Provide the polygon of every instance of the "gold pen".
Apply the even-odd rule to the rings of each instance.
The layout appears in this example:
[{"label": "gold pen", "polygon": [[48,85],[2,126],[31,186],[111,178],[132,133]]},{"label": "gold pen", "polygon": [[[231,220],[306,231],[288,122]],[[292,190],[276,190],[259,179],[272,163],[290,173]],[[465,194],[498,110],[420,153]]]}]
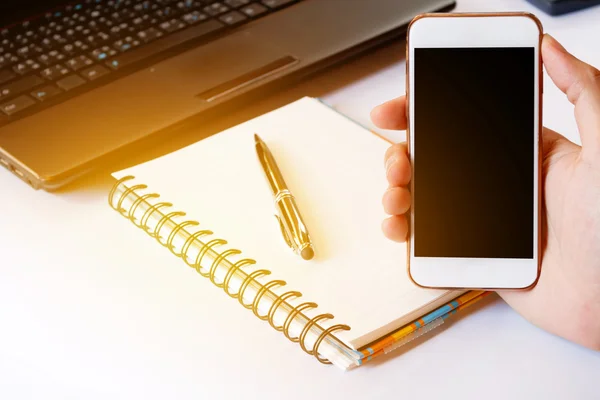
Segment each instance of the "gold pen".
[{"label": "gold pen", "polygon": [[304,259],[309,260],[314,257],[314,252],[313,245],[306,226],[301,216],[294,197],[288,188],[278,167],[272,154],[266,145],[256,133],[254,136],[257,155],[274,197],[275,206],[280,214],[276,216],[279,222],[282,233],[286,242],[290,248]]}]

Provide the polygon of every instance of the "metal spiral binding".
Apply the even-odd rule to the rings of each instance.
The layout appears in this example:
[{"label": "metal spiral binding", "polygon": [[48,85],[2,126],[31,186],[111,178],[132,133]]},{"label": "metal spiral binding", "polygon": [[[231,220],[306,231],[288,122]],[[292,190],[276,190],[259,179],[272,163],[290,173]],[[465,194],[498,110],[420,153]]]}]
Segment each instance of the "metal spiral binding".
[{"label": "metal spiral binding", "polygon": [[[134,179],[134,176],[127,176],[117,181],[109,193],[108,200],[110,206],[152,237],[204,277],[209,279],[215,286],[222,288],[228,296],[239,301],[242,306],[250,310],[260,319],[267,322],[275,329],[282,332],[291,341],[299,344],[302,350],[324,364],[332,363],[318,354],[319,347],[326,338],[333,337],[333,331],[350,330],[349,326],[341,324],[335,325],[326,329],[319,327],[322,331],[316,339],[311,349],[307,348],[306,341],[309,332],[321,322],[335,318],[332,314],[320,314],[313,318],[306,316],[307,311],[319,307],[315,302],[304,302],[293,308],[288,301],[302,297],[302,293],[295,291],[288,291],[279,296],[272,289],[284,287],[286,282],[282,280],[272,280],[263,284],[257,280],[271,274],[270,270],[260,269],[250,273],[242,271],[244,268],[256,264],[255,260],[247,258],[242,259],[234,263],[227,258],[241,254],[240,250],[232,249],[220,252],[214,249],[228,243],[222,239],[212,239],[206,242],[205,238],[214,235],[210,230],[199,230],[193,233],[185,229],[200,226],[198,221],[187,221],[178,223],[173,219],[185,217],[186,213],[179,211],[164,213],[160,210],[172,208],[174,204],[166,202],[157,202],[151,205],[150,200],[158,200],[161,195],[154,193],[140,195],[136,192],[147,189],[147,185],[139,184],[128,187],[123,184]],[[306,321],[298,337],[291,337],[290,330],[293,322],[298,316]],[[290,310],[282,325],[277,326],[274,319],[278,310],[284,303]],[[231,293],[229,285],[232,278],[241,272],[245,275],[236,293]],[[266,294],[273,300],[267,314],[261,315],[259,311],[259,304]],[[219,266],[224,263],[230,264],[221,282],[216,281],[216,272]],[[244,299],[247,289],[254,284],[258,289],[252,301],[247,304]],[[178,252],[172,242],[181,235],[188,236]],[[193,244],[202,244],[193,262],[188,256]],[[208,269],[203,270],[202,263],[207,254],[211,254],[213,261]],[[137,197],[127,210],[123,206],[126,198],[133,195]],[[153,229],[147,224],[154,214],[161,216]],[[142,205],[147,208],[137,222],[136,213]],[[165,226],[170,226],[170,232],[166,239],[160,234]],[[125,188],[119,196],[115,206],[115,196],[121,187]]]}]

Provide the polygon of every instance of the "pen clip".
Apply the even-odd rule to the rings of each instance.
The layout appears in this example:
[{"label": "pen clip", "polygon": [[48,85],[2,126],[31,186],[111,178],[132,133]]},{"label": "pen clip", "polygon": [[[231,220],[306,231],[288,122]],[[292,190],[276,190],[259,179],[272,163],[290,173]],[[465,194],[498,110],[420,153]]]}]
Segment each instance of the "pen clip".
[{"label": "pen clip", "polygon": [[283,237],[287,245],[293,250],[295,250],[293,246],[293,244],[285,228],[281,219],[278,215],[275,214],[275,218],[276,218],[279,224],[282,234]]}]

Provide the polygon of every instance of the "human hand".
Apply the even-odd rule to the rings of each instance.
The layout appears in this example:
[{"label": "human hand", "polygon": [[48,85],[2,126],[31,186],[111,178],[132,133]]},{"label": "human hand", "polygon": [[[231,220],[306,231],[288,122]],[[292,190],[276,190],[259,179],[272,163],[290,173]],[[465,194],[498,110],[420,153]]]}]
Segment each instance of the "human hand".
[{"label": "human hand", "polygon": [[[543,329],[590,348],[600,351],[600,71],[572,56],[551,36],[545,35],[542,45],[542,57],[545,68],[555,85],[564,92],[575,107],[575,116],[583,147],[571,142],[561,135],[547,128],[543,130],[543,174],[542,247],[542,266],[540,279],[535,287],[527,291],[499,291],[500,296],[512,307],[530,321]],[[383,196],[384,210],[391,216],[384,221],[382,227],[384,234],[391,240],[405,242],[408,230],[406,214],[410,207],[411,198],[408,187],[411,177],[411,168],[406,146],[402,144],[394,144],[385,155],[386,175],[390,186]],[[400,97],[375,108],[370,115],[379,128],[406,130],[405,97]]]}]

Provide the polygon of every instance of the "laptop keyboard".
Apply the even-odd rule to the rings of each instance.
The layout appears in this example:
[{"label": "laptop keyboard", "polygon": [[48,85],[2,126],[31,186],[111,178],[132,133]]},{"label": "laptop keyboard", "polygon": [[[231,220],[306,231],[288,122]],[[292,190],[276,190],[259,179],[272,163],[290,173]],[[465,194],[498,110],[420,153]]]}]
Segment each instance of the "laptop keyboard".
[{"label": "laptop keyboard", "polygon": [[196,45],[201,41],[207,41],[233,28],[282,9],[301,0],[155,0],[151,1],[135,0],[84,0],[0,31],[0,124],[8,123],[15,119],[38,111],[111,81],[144,66],[144,61],[157,61],[165,56],[167,49],[170,57],[176,49],[184,50],[186,45]]}]

